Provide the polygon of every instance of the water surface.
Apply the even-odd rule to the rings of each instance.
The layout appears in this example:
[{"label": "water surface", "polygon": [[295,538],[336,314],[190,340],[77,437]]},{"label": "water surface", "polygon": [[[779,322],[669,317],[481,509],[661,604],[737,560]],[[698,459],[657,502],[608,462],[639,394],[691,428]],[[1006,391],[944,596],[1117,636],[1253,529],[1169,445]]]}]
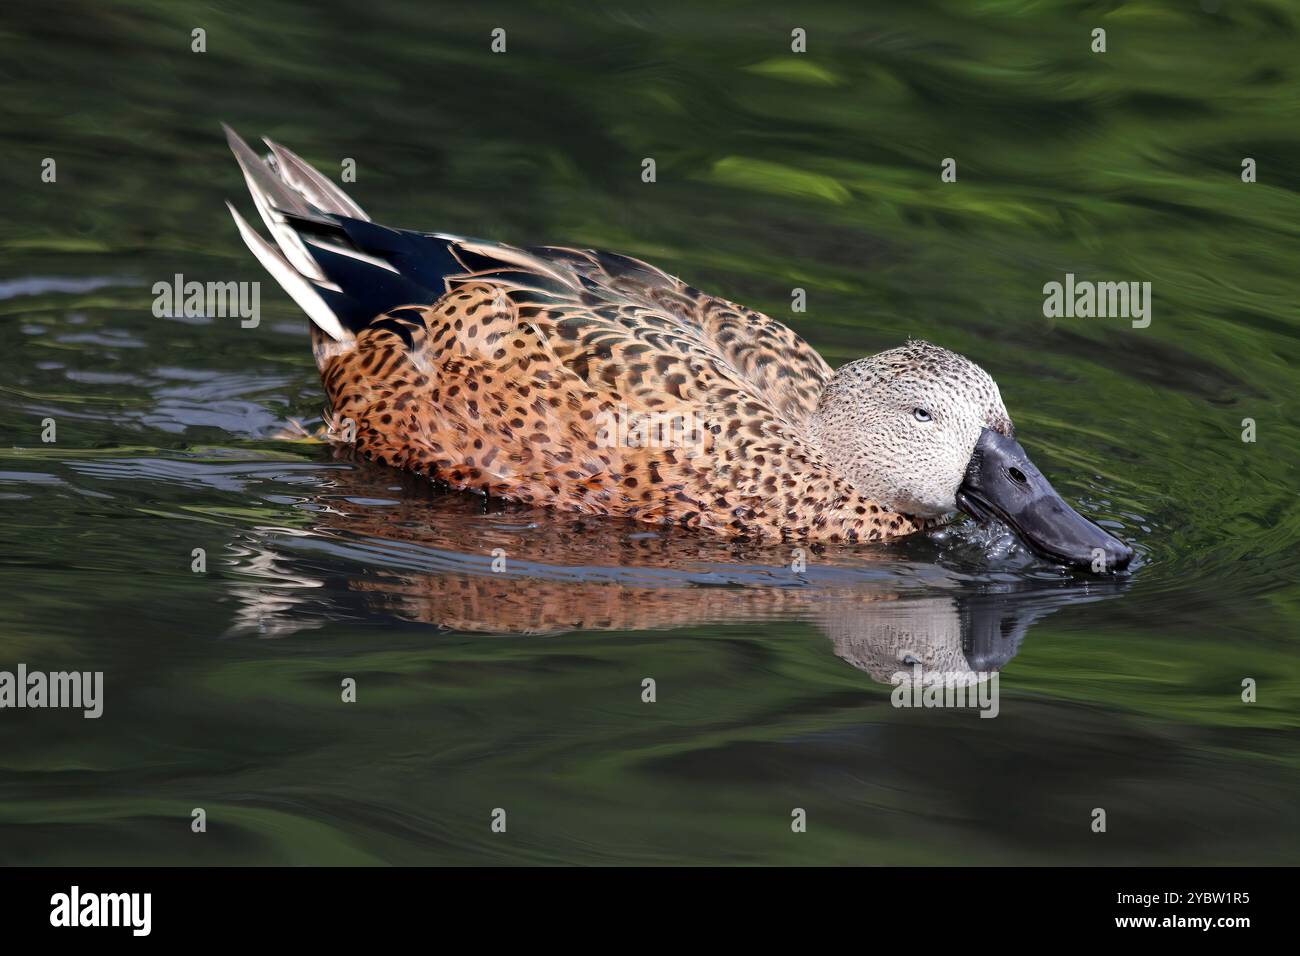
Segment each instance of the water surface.
[{"label": "water surface", "polygon": [[[0,40],[4,212],[0,230],[0,668],[103,670],[107,700],[99,721],[62,711],[0,711],[0,863],[1296,863],[1300,518],[1296,505],[1300,104],[1293,4],[1144,2],[1113,9],[1015,2],[804,5],[797,14],[736,4],[400,5],[136,2],[7,8]],[[1047,567],[1002,538],[962,529],[886,545],[793,552],[443,496],[416,479],[355,462],[312,439],[324,403],[301,315],[247,254],[221,201],[252,210],[217,121],[285,143],[331,175],[356,160],[354,196],[378,222],[514,241],[598,247],[643,257],[698,286],[787,320],[836,364],[921,336],[968,355],[996,377],[1024,443],[1059,490],[1140,550],[1133,574],[1098,580]],[[888,678],[903,664],[999,672],[1001,713],[892,708]],[[1153,283],[1153,321],[1043,318],[1042,286],[1065,276]],[[178,274],[202,281],[262,281],[262,320],[154,318],[152,285]],[[1091,54],[1088,33],[1106,26],[1110,51]],[[808,30],[808,55],[789,53],[794,26]],[[942,158],[958,159],[958,183],[939,182]],[[490,30],[507,29],[507,54],[489,53]],[[1259,183],[1240,182],[1242,157],[1257,160]],[[192,808],[208,811],[208,833],[190,833]],[[493,808],[508,811],[507,834],[490,832]],[[808,312],[791,313],[791,289],[807,290]],[[790,832],[794,807],[807,810],[808,832]],[[189,51],[194,27],[206,29],[207,53]],[[342,679],[357,680],[357,703],[340,701]],[[57,160],[57,181],[40,181],[43,158]],[[640,181],[645,157],[656,159],[657,183]]]}]

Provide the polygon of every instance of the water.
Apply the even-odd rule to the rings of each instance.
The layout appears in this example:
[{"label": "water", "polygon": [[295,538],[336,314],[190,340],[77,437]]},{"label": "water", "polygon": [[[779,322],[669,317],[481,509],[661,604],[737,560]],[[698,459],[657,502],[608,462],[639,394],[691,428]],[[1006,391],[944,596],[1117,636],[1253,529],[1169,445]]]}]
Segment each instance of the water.
[{"label": "water", "polygon": [[[0,278],[0,668],[103,670],[106,708],[98,721],[65,711],[0,711],[0,863],[1293,863],[1297,861],[1297,406],[1297,13],[1292,5],[1147,3],[1088,18],[1069,5],[908,3],[887,11],[819,4],[791,15],[694,4],[367,8],[260,1],[227,9],[163,2],[8,6],[0,46],[5,151]],[[1033,560],[1003,534],[966,528],[888,545],[811,551],[800,573],[790,552],[439,496],[419,481],[342,458],[297,430],[318,426],[323,399],[301,316],[245,252],[221,200],[252,210],[217,121],[288,144],[329,173],[356,159],[355,197],[377,221],[516,241],[594,246],[643,257],[702,287],[788,320],[835,364],[920,336],[967,354],[995,375],[1025,444],[1059,490],[1140,550],[1133,574],[1107,580],[1071,575]],[[902,663],[1000,670],[1000,715],[891,707],[889,677]],[[1043,318],[1042,286],[1069,273],[1096,280],[1153,282],[1153,321]],[[153,318],[151,285],[173,277],[263,282],[262,320]],[[1109,28],[1109,53],[1088,52],[1092,19]],[[808,30],[809,55],[788,53],[792,26]],[[487,52],[493,27],[508,29],[508,53]],[[958,183],[940,184],[939,162],[957,158]],[[1259,183],[1240,182],[1241,157],[1258,161]],[[808,313],[790,314],[793,287],[807,289]],[[189,52],[193,27],[207,29],[207,53]],[[489,831],[494,807],[508,811],[508,833]],[[208,833],[190,833],[193,808],[207,810]],[[57,160],[57,182],[40,182],[42,158]],[[342,679],[357,680],[357,703],[340,701]],[[790,831],[794,807],[808,813],[808,833]],[[658,182],[640,181],[644,157],[657,160]],[[1104,836],[1089,829],[1096,807],[1109,815]],[[656,680],[657,703],[641,702],[643,678]]]}]

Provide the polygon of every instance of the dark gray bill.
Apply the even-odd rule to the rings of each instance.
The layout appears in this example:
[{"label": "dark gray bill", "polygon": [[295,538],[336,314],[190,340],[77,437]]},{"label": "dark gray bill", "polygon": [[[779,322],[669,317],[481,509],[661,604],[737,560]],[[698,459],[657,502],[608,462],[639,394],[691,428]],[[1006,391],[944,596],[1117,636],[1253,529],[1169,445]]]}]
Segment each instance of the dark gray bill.
[{"label": "dark gray bill", "polygon": [[1071,508],[1055,491],[1018,442],[986,427],[980,437],[956,497],[958,508],[981,523],[995,517],[1009,525],[1023,542],[1038,555],[1058,563],[1109,571],[1124,568],[1134,556],[1131,548]]}]

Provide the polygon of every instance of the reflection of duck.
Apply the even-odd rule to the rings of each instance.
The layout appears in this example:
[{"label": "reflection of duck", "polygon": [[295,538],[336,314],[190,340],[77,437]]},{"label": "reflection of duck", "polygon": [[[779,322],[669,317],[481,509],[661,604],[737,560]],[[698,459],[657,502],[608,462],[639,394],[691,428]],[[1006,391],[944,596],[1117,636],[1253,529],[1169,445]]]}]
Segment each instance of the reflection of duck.
[{"label": "reflection of duck", "polygon": [[[1097,584],[1017,582],[1017,589],[988,594],[966,581],[919,586],[904,563],[865,564],[863,553],[837,549],[806,555],[807,571],[790,570],[794,549],[708,537],[629,531],[626,526],[560,518],[535,524],[515,507],[485,515],[481,505],[466,496],[433,495],[409,482],[395,490],[392,474],[364,466],[331,473],[331,488],[315,497],[309,533],[272,530],[239,558],[241,624],[277,637],[316,619],[292,606],[288,582],[298,581],[302,596],[323,597],[320,580],[308,580],[297,551],[326,542],[335,560],[354,560],[362,569],[346,578],[349,590],[364,597],[368,611],[458,632],[539,635],[578,631],[637,631],[780,619],[810,622],[830,638],[836,654],[880,682],[913,665],[946,672],[999,670],[1017,653],[1029,624],[1057,606],[1097,598],[1122,581]],[[255,581],[270,576],[265,592]]]},{"label": "reflection of duck", "polygon": [[1127,564],[1133,551],[1067,506],[1019,447],[995,381],[976,364],[943,348],[917,341],[833,371],[809,345],[778,321],[695,289],[643,262],[602,252],[552,247],[525,249],[491,242],[389,229],[373,224],[356,203],[293,153],[275,144],[264,161],[229,129],[228,139],[275,245],[265,242],[231,207],[242,236],[256,256],[311,318],[315,352],[339,433],[350,435],[366,458],[442,479],[455,488],[573,511],[709,529],[733,536],[793,537],[848,542],[897,536],[933,525],[959,508],[980,520],[1003,518],[1039,553],[1059,562],[1108,569]]}]

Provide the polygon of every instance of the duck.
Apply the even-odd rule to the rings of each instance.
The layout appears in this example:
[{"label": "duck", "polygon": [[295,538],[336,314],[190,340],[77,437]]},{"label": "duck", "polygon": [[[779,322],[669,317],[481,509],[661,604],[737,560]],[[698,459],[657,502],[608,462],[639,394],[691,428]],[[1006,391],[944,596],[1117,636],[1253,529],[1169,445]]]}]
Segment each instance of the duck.
[{"label": "duck", "polygon": [[1073,509],[1038,470],[1020,444],[995,380],[971,359],[918,339],[834,369],[800,335],[767,315],[696,288],[646,262],[616,253],[562,246],[523,247],[465,236],[392,228],[375,223],[341,188],[292,151],[268,139],[260,157],[236,132],[222,124],[269,241],[227,202],[239,234],[253,255],[308,317],[313,353],[327,398],[328,434],[366,460],[423,475],[447,487],[531,506],[689,528],[733,538],[854,544],[896,538],[945,525],[961,512],[982,523],[1001,521],[1040,557],[1061,565],[1110,573],[1129,565],[1134,549]]}]

